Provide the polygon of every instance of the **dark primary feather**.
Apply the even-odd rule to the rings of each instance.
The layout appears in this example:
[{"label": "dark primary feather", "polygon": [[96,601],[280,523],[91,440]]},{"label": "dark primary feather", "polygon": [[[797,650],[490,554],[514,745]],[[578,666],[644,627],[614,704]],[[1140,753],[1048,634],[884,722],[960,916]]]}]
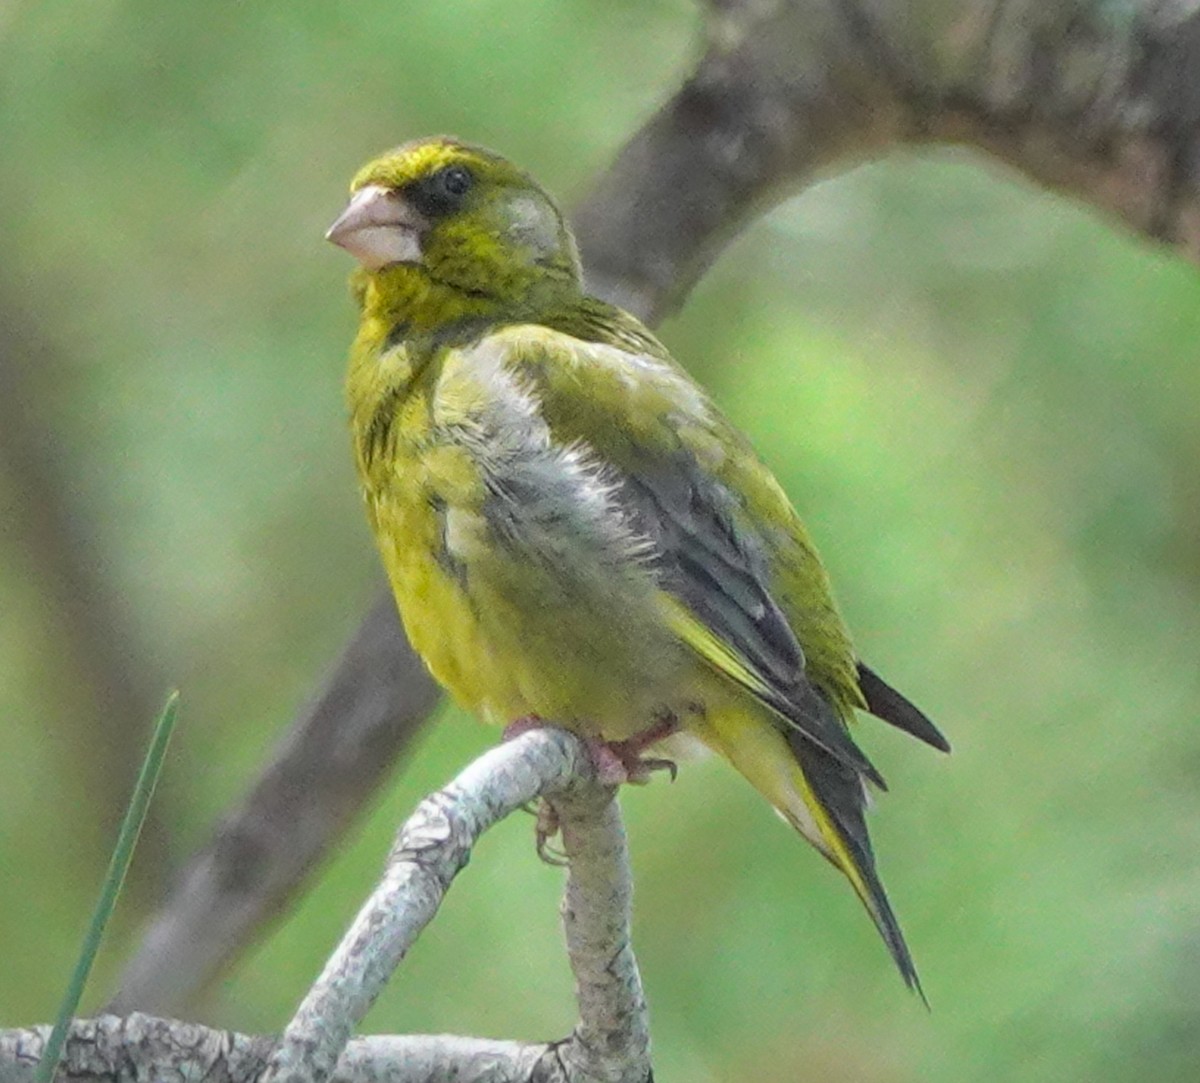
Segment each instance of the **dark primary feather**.
[{"label": "dark primary feather", "polygon": [[924,713],[862,662],[858,666],[859,686],[870,713],[941,751],[949,752],[951,747],[947,739]]},{"label": "dark primary feather", "polygon": [[622,474],[619,491],[634,528],[654,543],[663,588],[680,600],[715,636],[739,656],[765,687],[747,689],[816,747],[823,748],[851,770],[885,789],[884,780],[851,738],[844,725],[824,704],[804,673],[804,654],[790,625],[766,586],[766,559],[756,541],[738,530],[734,514],[734,498],[719,482],[704,473],[689,453],[679,451],[648,468]]}]

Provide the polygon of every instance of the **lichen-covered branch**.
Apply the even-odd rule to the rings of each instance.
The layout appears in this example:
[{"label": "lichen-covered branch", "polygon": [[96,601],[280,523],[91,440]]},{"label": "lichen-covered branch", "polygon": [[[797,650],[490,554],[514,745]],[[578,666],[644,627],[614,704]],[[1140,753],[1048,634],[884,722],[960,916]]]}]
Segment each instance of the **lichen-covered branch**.
[{"label": "lichen-covered branch", "polygon": [[[75,1023],[56,1083],[161,1083],[165,1080],[203,1079],[207,1083],[256,1083],[267,1064],[276,1040],[271,1036],[247,1035],[136,1013],[126,1017],[107,1015]],[[565,1073],[534,1075],[552,1053],[548,1045],[439,1035],[373,1036],[349,1041],[331,1083],[512,1083],[568,1083]],[[50,1029],[48,1025],[20,1030],[0,1031],[0,1083],[33,1083],[37,1063]]]},{"label": "lichen-covered branch", "polygon": [[618,804],[602,789],[577,787],[551,800],[560,821],[564,851],[571,870],[561,909],[568,954],[575,977],[580,1020],[571,1040],[557,1047],[556,1053],[569,1078],[634,1083],[648,1078],[650,1042],[647,1010],[631,942],[632,881]]},{"label": "lichen-covered branch", "polygon": [[[631,946],[631,875],[624,831],[613,791],[598,784],[587,749],[579,739],[560,729],[531,731],[484,754],[445,788],[424,801],[399,832],[381,880],[277,1043],[138,1014],[78,1022],[68,1042],[59,1080],[157,1080],[174,1076],[265,1083],[319,1083],[328,1079],[479,1083],[646,1083],[651,1078],[646,1003]],[[562,913],[569,957],[576,980],[580,1020],[571,1037],[555,1043],[518,1043],[443,1036],[380,1038],[351,1042],[351,1036],[424,927],[429,923],[484,830],[540,796],[552,802],[562,830],[569,875]],[[0,1083],[30,1081],[49,1027],[0,1033]]]},{"label": "lichen-covered branch", "polygon": [[[574,215],[590,288],[653,322],[675,308],[729,239],[755,216],[811,182],[902,144],[949,142],[977,146],[1037,182],[1068,193],[1200,263],[1200,0],[707,0],[704,47],[692,75],[620,152]],[[114,1007],[177,1011],[283,904],[379,785],[435,699],[431,682],[409,654],[389,599],[382,598],[245,803],[226,819],[215,842],[192,863],[154,924],[124,980]]]}]

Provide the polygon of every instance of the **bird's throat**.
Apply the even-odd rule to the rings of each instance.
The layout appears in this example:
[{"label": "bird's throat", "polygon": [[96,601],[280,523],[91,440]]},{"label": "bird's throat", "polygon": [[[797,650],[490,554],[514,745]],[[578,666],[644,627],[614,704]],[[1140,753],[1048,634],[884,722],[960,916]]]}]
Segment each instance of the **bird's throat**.
[{"label": "bird's throat", "polygon": [[359,299],[363,318],[390,328],[399,327],[410,329],[415,334],[429,333],[443,327],[471,319],[491,319],[500,316],[504,306],[495,298],[466,291],[434,281],[420,265],[397,264],[373,273],[359,271],[353,286]]}]

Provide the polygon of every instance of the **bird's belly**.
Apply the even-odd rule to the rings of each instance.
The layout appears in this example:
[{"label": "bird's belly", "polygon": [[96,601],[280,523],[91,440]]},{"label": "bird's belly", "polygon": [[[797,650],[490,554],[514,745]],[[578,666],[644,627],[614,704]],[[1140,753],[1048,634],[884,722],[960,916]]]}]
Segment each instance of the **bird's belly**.
[{"label": "bird's belly", "polygon": [[695,708],[688,687],[694,687],[695,662],[664,625],[655,608],[653,590],[615,581],[606,584],[592,576],[564,577],[561,569],[552,570],[518,562],[477,560],[464,567],[438,556],[444,545],[444,526],[431,509],[414,504],[403,508],[393,505],[376,524],[380,548],[410,642],[438,681],[464,706],[492,723],[503,724],[529,716],[611,740],[628,738],[670,715],[682,716]]}]

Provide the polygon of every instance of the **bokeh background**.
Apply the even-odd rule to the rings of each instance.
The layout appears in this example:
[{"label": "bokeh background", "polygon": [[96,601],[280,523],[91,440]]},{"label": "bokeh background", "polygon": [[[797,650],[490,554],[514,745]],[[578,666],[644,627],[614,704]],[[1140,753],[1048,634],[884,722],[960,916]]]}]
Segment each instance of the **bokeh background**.
[{"label": "bokeh background", "polygon": [[[650,998],[660,1079],[686,1081],[1193,1081],[1200,1058],[1200,673],[1199,283],[1194,270],[972,156],[942,152],[896,157],[820,184],[761,221],[733,244],[662,334],[774,465],[819,540],[864,657],[937,718],[956,746],[948,759],[868,722],[861,740],[892,782],[872,821],[882,869],[921,968],[933,1013],[906,994],[849,889],[720,763],[689,764],[676,782],[625,795],[637,873],[636,942]],[[248,781],[361,614],[379,580],[351,471],[339,383],[353,316],[344,286],[348,258],[320,240],[353,171],[371,153],[414,135],[447,130],[497,147],[527,165],[569,204],[685,74],[697,48],[698,12],[685,0],[489,0],[485,2],[174,5],[136,0],[0,5],[0,804],[0,1026],[52,1018],[104,867],[130,764],[166,688],[182,688],[183,711],[148,842],[85,1005],[98,1008],[155,897]],[[567,1031],[574,1013],[556,914],[561,875],[534,859],[530,823],[520,816],[494,831],[368,1022],[372,1029],[547,1038]],[[448,708],[297,910],[214,989],[198,1014],[247,1031],[279,1028],[372,883],[398,819],[496,736]],[[134,692],[99,700],[104,680]],[[98,591],[81,598],[69,567]]]}]

